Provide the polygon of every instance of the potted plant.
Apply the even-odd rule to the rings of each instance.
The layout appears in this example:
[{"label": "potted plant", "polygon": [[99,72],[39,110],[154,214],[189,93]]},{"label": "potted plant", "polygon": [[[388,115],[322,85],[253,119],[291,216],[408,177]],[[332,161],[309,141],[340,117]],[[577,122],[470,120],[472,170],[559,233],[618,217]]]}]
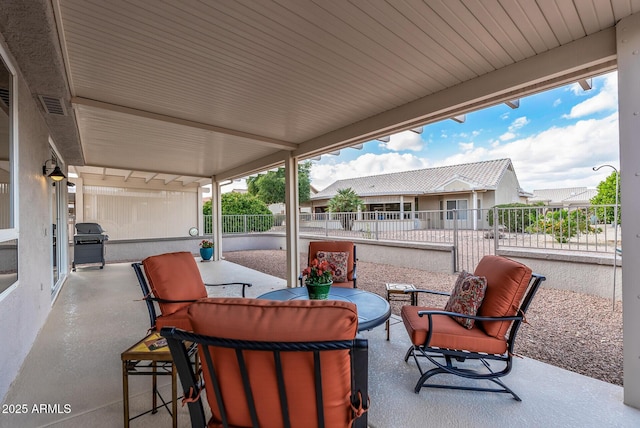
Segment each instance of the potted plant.
[{"label": "potted plant", "polygon": [[208,261],[212,258],[214,245],[213,241],[209,240],[202,240],[200,243],[200,254],[203,261],[206,260]]},{"label": "potted plant", "polygon": [[317,259],[313,259],[309,266],[303,270],[302,274],[305,278],[305,284],[307,288],[310,299],[323,300],[327,300],[330,288],[333,282],[333,275],[335,268],[334,266],[325,260],[319,262]]}]

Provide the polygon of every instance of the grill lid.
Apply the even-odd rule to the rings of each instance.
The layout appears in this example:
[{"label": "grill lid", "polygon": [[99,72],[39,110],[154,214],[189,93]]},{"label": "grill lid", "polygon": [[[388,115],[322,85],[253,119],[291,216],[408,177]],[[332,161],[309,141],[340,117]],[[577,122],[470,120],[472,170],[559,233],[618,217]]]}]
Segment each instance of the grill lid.
[{"label": "grill lid", "polygon": [[77,223],[75,227],[76,227],[76,233],[79,234],[100,234],[104,233],[104,231],[99,224],[95,223]]}]

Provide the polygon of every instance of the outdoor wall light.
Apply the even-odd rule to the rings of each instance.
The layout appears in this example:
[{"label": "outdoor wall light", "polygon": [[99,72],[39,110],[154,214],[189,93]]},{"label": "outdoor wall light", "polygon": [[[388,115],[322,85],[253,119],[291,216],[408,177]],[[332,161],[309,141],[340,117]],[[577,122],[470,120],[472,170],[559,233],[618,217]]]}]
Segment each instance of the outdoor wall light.
[{"label": "outdoor wall light", "polygon": [[[66,177],[59,167],[54,159],[48,159],[43,166],[43,175],[44,175],[52,179],[53,181],[58,182],[66,178]],[[52,165],[48,167],[46,164],[51,163]]]}]

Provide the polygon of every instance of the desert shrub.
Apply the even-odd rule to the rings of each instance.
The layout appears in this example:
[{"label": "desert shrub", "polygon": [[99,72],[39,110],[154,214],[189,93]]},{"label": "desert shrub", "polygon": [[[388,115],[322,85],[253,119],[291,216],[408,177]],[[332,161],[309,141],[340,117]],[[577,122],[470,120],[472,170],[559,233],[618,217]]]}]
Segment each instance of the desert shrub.
[{"label": "desert shrub", "polygon": [[[503,204],[495,206],[498,210],[497,214],[498,218],[498,224],[505,226],[508,232],[525,232],[533,223],[534,225],[542,213],[541,207],[518,203],[513,203],[511,204]],[[487,218],[488,224],[493,227],[494,223],[494,209],[488,211]]]}]

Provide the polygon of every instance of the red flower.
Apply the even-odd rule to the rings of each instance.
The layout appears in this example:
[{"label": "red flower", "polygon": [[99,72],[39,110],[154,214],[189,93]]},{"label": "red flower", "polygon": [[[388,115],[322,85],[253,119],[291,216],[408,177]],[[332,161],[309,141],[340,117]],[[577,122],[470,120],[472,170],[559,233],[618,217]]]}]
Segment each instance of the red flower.
[{"label": "red flower", "polygon": [[335,266],[329,263],[325,259],[319,262],[317,259],[313,259],[310,263],[310,265],[303,270],[302,273],[306,278],[305,280],[306,284],[322,284],[330,282],[333,280],[333,274],[335,270]]}]

